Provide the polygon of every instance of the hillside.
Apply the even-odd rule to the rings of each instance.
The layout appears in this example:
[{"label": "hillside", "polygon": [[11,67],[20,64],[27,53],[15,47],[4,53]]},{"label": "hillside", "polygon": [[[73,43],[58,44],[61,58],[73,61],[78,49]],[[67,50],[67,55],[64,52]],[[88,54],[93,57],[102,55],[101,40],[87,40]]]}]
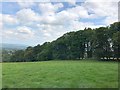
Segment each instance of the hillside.
[{"label": "hillside", "polygon": [[42,45],[38,45],[34,47],[27,47],[27,49],[25,50],[19,50],[12,54],[11,57],[11,61],[40,61],[57,59],[64,60],[70,60],[75,59],[73,60],[78,60],[86,58],[94,58],[98,60],[104,60],[119,59],[120,57],[120,22],[116,22],[106,27],[100,27],[95,29],[87,28],[83,29],[85,30],[79,30],[75,32],[70,32],[63,35],[63,36],[52,42],[46,42]]}]

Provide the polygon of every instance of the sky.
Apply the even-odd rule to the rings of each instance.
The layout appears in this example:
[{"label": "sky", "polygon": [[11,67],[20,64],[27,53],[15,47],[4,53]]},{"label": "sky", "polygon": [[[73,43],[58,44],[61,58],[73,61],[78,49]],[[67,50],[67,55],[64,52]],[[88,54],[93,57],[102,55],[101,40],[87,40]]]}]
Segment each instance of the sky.
[{"label": "sky", "polygon": [[61,36],[67,32],[73,31],[82,30],[89,27],[91,28],[95,28],[103,26],[108,26],[108,25],[118,21],[118,0],[110,0],[107,2],[103,2],[106,0],[101,0],[98,2],[97,2],[94,0],[85,0],[81,2],[79,0],[79,2],[74,0],[65,2],[36,2],[33,0],[31,2],[23,1],[17,0],[19,1],[9,2],[10,1],[4,2],[0,2],[0,17],[3,17],[1,18],[0,19],[0,30],[2,30],[2,32],[0,35],[2,38],[2,42],[4,43],[17,44],[21,44],[34,46],[38,44],[42,44],[45,42],[50,42],[57,39],[57,38]]}]

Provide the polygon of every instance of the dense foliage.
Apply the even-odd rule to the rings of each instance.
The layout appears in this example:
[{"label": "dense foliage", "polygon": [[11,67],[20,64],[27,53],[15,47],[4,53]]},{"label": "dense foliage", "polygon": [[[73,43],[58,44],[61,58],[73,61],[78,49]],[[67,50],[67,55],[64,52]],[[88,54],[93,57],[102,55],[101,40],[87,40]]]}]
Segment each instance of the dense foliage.
[{"label": "dense foliage", "polygon": [[15,62],[24,61],[36,61],[49,60],[58,59],[62,60],[66,60],[75,59],[73,60],[80,59],[89,58],[104,59],[108,60],[113,59],[119,59],[120,57],[120,22],[116,22],[110,25],[111,26],[96,28],[97,29],[85,28],[84,30],[80,30],[75,32],[70,32],[63,35],[63,36],[52,42],[46,42],[42,45],[38,45],[34,47],[27,47],[27,49],[23,50],[18,50],[11,54],[10,58],[5,60],[3,57],[3,61],[17,61]]}]

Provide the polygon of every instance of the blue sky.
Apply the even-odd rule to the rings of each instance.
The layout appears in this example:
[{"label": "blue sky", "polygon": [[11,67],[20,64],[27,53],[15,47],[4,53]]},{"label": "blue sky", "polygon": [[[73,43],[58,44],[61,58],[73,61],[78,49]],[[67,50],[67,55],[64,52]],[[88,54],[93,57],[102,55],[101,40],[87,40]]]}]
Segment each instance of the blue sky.
[{"label": "blue sky", "polygon": [[95,2],[92,0],[87,0],[81,3],[82,2],[76,2],[73,0],[73,2],[51,2],[47,3],[33,2],[0,2],[0,7],[2,7],[0,14],[2,17],[2,19],[0,23],[0,27],[2,30],[2,37],[3,43],[11,43],[18,44],[33,45],[42,44],[47,41],[52,41],[63,35],[63,34],[67,32],[79,30],[83,30],[85,27],[96,28],[102,26],[106,26],[112,23],[117,21],[117,2]]}]

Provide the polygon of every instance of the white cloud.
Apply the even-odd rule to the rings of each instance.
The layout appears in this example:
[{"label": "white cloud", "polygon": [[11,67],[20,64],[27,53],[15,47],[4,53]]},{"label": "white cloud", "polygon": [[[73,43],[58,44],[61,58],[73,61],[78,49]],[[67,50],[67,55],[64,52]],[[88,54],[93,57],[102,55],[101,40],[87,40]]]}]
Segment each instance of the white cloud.
[{"label": "white cloud", "polygon": [[34,33],[31,29],[31,28],[24,26],[20,27],[17,27],[16,34],[17,32],[17,36],[20,40],[22,37],[23,41],[25,38],[25,40],[29,40],[34,37]]},{"label": "white cloud", "polygon": [[17,2],[20,7],[23,8],[29,8],[35,5],[35,4],[34,0],[27,0],[29,1],[23,0],[18,0]]},{"label": "white cloud", "polygon": [[62,3],[56,3],[58,4],[54,4],[54,9],[55,7],[57,11],[58,9],[64,7]]},{"label": "white cloud", "polygon": [[19,33],[25,35],[29,35],[29,37],[32,37],[34,35],[30,28],[29,28],[25,26],[21,27],[18,27],[17,30],[18,35]]},{"label": "white cloud", "polygon": [[0,14],[0,30],[2,30],[3,25],[2,18],[2,14]]},{"label": "white cloud", "polygon": [[76,0],[68,0],[69,5],[75,6],[76,4]]},{"label": "white cloud", "polygon": [[76,7],[70,8],[66,10],[64,10],[53,15],[43,15],[42,19],[43,19],[44,24],[59,25],[67,25],[71,23],[71,21],[75,20],[79,20],[81,18],[85,18],[89,17],[88,13],[87,12],[84,8],[85,7],[78,6]]},{"label": "white cloud", "polygon": [[2,16],[0,13],[0,15],[2,18],[3,24],[10,25],[14,25],[18,24],[18,21],[16,17],[11,15],[6,14],[2,14]]},{"label": "white cloud", "polygon": [[17,18],[21,24],[27,24],[25,25],[33,23],[35,21],[39,21],[40,17],[39,19],[39,15],[32,10],[30,9],[23,9],[19,11],[18,11],[16,15],[17,17]]},{"label": "white cloud", "polygon": [[106,18],[103,23],[107,25],[116,21],[118,21],[118,4],[117,0],[115,1],[117,2],[113,1],[109,2],[104,2],[106,1],[101,0],[101,2],[96,2],[93,0],[86,0],[85,3],[82,4],[82,6],[86,8],[87,11],[92,13],[93,14],[93,18],[92,16],[93,20],[95,18],[106,17]]},{"label": "white cloud", "polygon": [[106,19],[104,21],[105,24],[108,25],[118,21],[118,17],[115,17],[110,16],[106,17]]},{"label": "white cloud", "polygon": [[73,13],[78,15],[80,19],[81,18],[87,18],[89,16],[87,11],[84,7],[80,6],[75,6],[77,7],[74,7],[70,9],[66,10],[71,14],[73,14]]},{"label": "white cloud", "polygon": [[96,0],[85,0],[85,2],[99,2],[97,3],[102,2],[108,2],[106,3],[111,2],[119,2],[119,0],[105,0],[107,1],[103,0],[98,0],[100,1]]},{"label": "white cloud", "polygon": [[3,37],[7,39],[12,38],[13,40],[16,39],[24,41],[25,40],[30,40],[32,37],[33,39],[34,33],[29,27],[23,26],[22,27],[18,27],[14,29],[4,29],[2,35]]},{"label": "white cloud", "polygon": [[54,4],[54,5],[51,3],[40,3],[39,6],[40,10],[43,15],[54,15],[55,13],[58,9],[63,7],[63,4],[62,3]]},{"label": "white cloud", "polygon": [[18,2],[18,5],[22,8],[28,8],[34,5],[36,4],[33,2],[28,2],[30,3],[26,2]]},{"label": "white cloud", "polygon": [[63,11],[62,11],[56,15],[56,19],[57,17],[56,21],[57,19],[58,23],[62,23],[60,24],[64,23],[62,24],[69,23],[69,21],[78,19],[79,16],[75,13],[73,11],[71,14],[69,10],[65,10]]},{"label": "white cloud", "polygon": [[54,15],[50,16],[44,15],[41,17],[41,23],[44,24],[53,24],[54,23],[56,19]]},{"label": "white cloud", "polygon": [[[112,2],[91,2],[89,2],[94,0],[87,0],[81,5],[77,5],[77,4],[73,2],[74,7],[64,9],[61,11],[58,10],[63,7],[64,7],[62,3],[53,4],[51,3],[39,3],[38,7],[40,11],[41,12],[36,12],[30,8],[25,9],[25,8],[17,12],[15,16],[7,15],[3,22],[5,22],[9,24],[12,23],[15,25],[15,23],[20,23],[20,26],[15,26],[14,30],[11,29],[11,30],[8,29],[3,32],[5,36],[9,37],[10,38],[16,38],[19,40],[24,40],[22,41],[28,40],[28,42],[32,41],[36,43],[42,43],[46,41],[51,41],[56,39],[61,36],[65,33],[71,31],[78,30],[82,30],[86,27],[95,28],[102,26],[108,25],[108,24],[112,23],[117,20],[117,6],[115,1],[114,3]],[[104,24],[102,25],[96,25],[96,23],[88,21],[86,22],[82,22],[81,19],[92,19],[94,20],[96,18],[105,18],[102,23]],[[31,7],[26,5],[22,7]]]}]

